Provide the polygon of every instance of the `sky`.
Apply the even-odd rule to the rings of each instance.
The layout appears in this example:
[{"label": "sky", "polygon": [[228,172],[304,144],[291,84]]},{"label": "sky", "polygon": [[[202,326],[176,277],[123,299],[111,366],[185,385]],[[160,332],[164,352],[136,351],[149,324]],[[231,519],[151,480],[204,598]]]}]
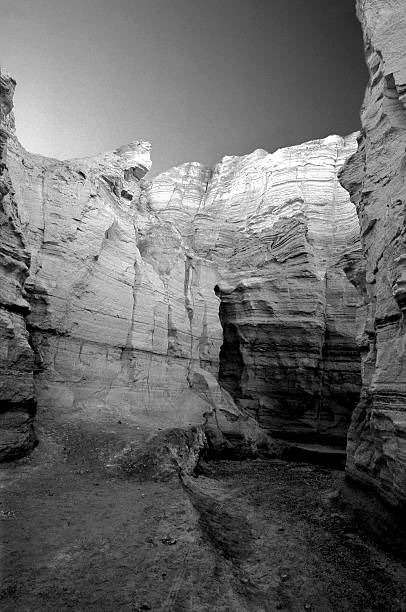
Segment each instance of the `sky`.
[{"label": "sky", "polygon": [[0,63],[17,81],[15,104],[17,135],[29,151],[63,159],[98,154],[134,140],[146,140],[152,143],[152,175],[185,161],[198,161],[212,166],[225,155],[244,155],[259,147],[268,151],[332,134],[345,135],[360,128],[359,111],[367,79],[360,28],[354,10],[355,0],[0,0]]}]

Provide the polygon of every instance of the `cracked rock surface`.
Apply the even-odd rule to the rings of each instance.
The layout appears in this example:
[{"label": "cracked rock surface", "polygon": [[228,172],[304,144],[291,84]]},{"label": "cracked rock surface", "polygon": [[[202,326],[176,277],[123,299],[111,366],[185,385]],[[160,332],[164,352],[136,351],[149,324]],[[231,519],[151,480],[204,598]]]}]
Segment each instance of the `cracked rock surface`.
[{"label": "cracked rock surface", "polygon": [[405,218],[406,204],[406,111],[405,102],[406,80],[406,61],[404,47],[406,28],[406,10],[404,2],[396,0],[359,0],[357,7],[364,34],[367,63],[370,75],[361,114],[362,130],[357,151],[346,164],[341,175],[341,183],[350,192],[360,220],[362,245],[366,269],[364,276],[360,275],[355,281],[363,300],[360,340],[362,351],[362,397],[352,419],[348,443],[347,473],[352,478],[375,489],[390,504],[404,511],[406,500],[406,333],[405,322],[406,236]]}]

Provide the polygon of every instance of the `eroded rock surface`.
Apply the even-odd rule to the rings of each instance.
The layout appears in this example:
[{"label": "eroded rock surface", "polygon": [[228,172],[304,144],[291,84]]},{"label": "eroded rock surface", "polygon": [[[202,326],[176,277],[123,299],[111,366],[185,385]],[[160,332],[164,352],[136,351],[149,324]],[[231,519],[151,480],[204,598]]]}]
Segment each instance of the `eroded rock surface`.
[{"label": "eroded rock surface", "polygon": [[25,319],[29,312],[29,307],[23,287],[28,274],[30,258],[27,250],[7,165],[7,141],[13,130],[13,121],[12,112],[15,81],[4,72],[0,72],[0,288],[0,461],[13,459],[29,451],[35,443],[32,424],[32,420],[35,410],[33,370],[34,366],[34,353],[30,345]]},{"label": "eroded rock surface", "polygon": [[[28,318],[32,343],[37,355],[36,395],[43,423],[103,424],[107,428],[116,423],[134,428],[136,454],[141,452],[139,439],[151,438],[156,446],[162,448],[160,431],[192,428],[207,425],[213,444],[229,446],[241,437],[248,449],[256,448],[256,435],[263,445],[264,435],[253,418],[242,413],[219,386],[216,378],[222,331],[218,316],[218,300],[213,289],[219,279],[216,265],[197,256],[192,247],[193,214],[186,197],[177,211],[175,200],[165,202],[166,208],[173,208],[169,215],[159,209],[159,190],[141,180],[150,165],[148,142],[136,142],[96,158],[63,162],[29,154],[12,135],[9,145],[9,163],[21,227],[31,255],[31,266],[24,286],[32,306]],[[200,174],[205,171],[196,163],[185,168],[188,178],[186,192],[205,189]],[[124,448],[107,459],[113,466],[121,457],[132,457],[134,445],[125,435]],[[213,426],[209,426],[212,410],[218,410]],[[222,419],[224,432],[217,430]],[[164,437],[164,448],[171,450]]]},{"label": "eroded rock surface", "polygon": [[[156,178],[148,191],[149,201],[162,218],[175,220],[195,256],[196,270],[204,263],[205,269],[217,270],[211,277],[219,279],[215,289],[220,299],[220,317],[224,333],[220,357],[219,379],[240,407],[257,420],[264,429],[284,438],[320,439],[344,444],[351,413],[358,400],[360,380],[358,350],[355,340],[356,308],[359,298],[343,269],[356,270],[360,259],[359,229],[354,207],[337,180],[337,172],[346,158],[356,150],[356,139],[353,135],[345,139],[335,136],[280,150],[272,155],[260,150],[243,157],[225,157],[212,172],[195,164],[172,169]],[[215,305],[208,298],[206,303],[211,322],[216,319]]]},{"label": "eroded rock surface", "polygon": [[406,182],[406,110],[405,106],[406,76],[405,36],[406,32],[406,6],[399,0],[359,0],[357,6],[359,18],[363,27],[367,60],[370,76],[361,115],[363,128],[357,152],[347,163],[341,175],[341,182],[350,193],[359,216],[366,273],[353,279],[364,299],[361,341],[362,349],[362,399],[354,414],[349,434],[347,472],[350,477],[375,488],[385,499],[398,506],[406,503],[406,330],[405,326],[406,234],[405,222]]},{"label": "eroded rock surface", "polygon": [[227,158],[217,167],[195,222],[203,237],[209,236],[211,250],[215,244],[216,256],[222,259],[221,279],[216,290],[221,299],[220,316],[224,331],[224,341],[220,355],[220,382],[232,395],[239,405],[252,414],[265,429],[274,435],[290,439],[323,440],[344,445],[351,413],[358,399],[360,382],[358,349],[355,342],[355,322],[358,297],[342,268],[353,265],[359,258],[359,230],[354,208],[337,180],[337,171],[356,147],[355,134],[345,138],[334,136],[283,149],[271,154],[260,151],[244,158]]},{"label": "eroded rock surface", "polygon": [[[24,300],[22,284],[30,304],[22,302],[36,358],[35,395],[43,424],[75,424],[83,429],[99,423],[115,437],[118,424],[126,434],[122,436],[123,446],[104,459],[114,465],[141,453],[140,442],[150,438],[156,447],[172,453],[173,443],[161,432],[190,429],[198,442],[187,443],[175,463],[182,469],[195,455],[203,434],[212,450],[240,455],[276,450],[268,434],[289,438],[314,438],[343,443],[352,409],[358,398],[359,366],[354,334],[358,293],[342,270],[355,270],[359,256],[358,222],[353,205],[337,180],[337,171],[356,146],[355,137],[332,136],[268,154],[261,149],[242,157],[225,157],[213,170],[194,162],[168,170],[149,182],[144,177],[150,166],[150,144],[138,141],[94,158],[61,161],[27,153],[9,129],[8,166],[13,188],[13,203],[26,259],[20,276],[19,299]],[[32,373],[34,353],[27,343],[30,367]]]},{"label": "eroded rock surface", "polygon": [[198,359],[199,334],[195,331],[193,347],[191,342],[192,316],[185,306],[185,279],[188,263],[180,238],[174,227],[158,223],[155,214],[146,203],[140,180],[150,165],[148,143],[138,142],[98,158],[61,162],[28,154],[14,138],[10,145],[10,166],[20,217],[31,252],[30,275],[25,284],[33,308],[29,318],[32,340],[41,359],[41,366],[36,381],[38,403],[43,414],[50,411],[55,419],[103,422],[135,422],[145,430],[155,432],[157,427],[186,426],[200,422],[206,405],[191,391],[187,376],[191,366],[191,350]]}]

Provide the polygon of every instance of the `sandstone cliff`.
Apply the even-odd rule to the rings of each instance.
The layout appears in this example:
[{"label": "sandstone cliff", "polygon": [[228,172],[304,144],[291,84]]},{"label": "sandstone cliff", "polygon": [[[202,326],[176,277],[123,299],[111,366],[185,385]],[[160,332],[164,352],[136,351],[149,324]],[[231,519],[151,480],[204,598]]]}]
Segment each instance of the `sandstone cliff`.
[{"label": "sandstone cliff", "polygon": [[347,474],[353,479],[372,486],[387,500],[396,505],[406,502],[406,331],[404,317],[405,313],[406,249],[405,207],[406,197],[406,112],[405,103],[406,81],[406,62],[404,41],[406,33],[406,7],[401,0],[358,0],[357,8],[364,34],[366,57],[370,75],[361,115],[363,129],[360,137],[358,150],[346,165],[341,175],[341,183],[350,192],[359,216],[366,273],[364,280],[361,275],[354,281],[364,298],[364,320],[362,338],[362,399],[353,417],[348,444]]}]

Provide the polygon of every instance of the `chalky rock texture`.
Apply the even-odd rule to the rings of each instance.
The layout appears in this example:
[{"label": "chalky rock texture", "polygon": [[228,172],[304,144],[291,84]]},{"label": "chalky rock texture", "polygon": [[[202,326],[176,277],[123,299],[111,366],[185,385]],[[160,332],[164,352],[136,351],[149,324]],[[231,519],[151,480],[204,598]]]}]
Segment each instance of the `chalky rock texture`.
[{"label": "chalky rock texture", "polygon": [[34,366],[34,354],[29,342],[29,335],[27,331],[25,318],[29,312],[29,305],[25,297],[23,286],[28,273],[29,255],[26,249],[19,217],[7,166],[7,141],[13,129],[12,107],[15,83],[5,72],[0,72],[0,285],[1,289],[0,294],[0,461],[13,459],[29,451],[35,443],[32,422],[35,409],[33,370]]},{"label": "chalky rock texture", "polygon": [[215,169],[194,219],[194,251],[217,265],[219,280],[215,290],[220,299],[220,317],[224,332],[224,341],[221,349],[219,379],[222,386],[228,390],[238,405],[254,417],[265,430],[281,438],[344,444],[351,413],[359,398],[360,380],[359,352],[355,340],[357,293],[344,272],[344,268],[354,266],[360,257],[359,228],[354,207],[337,181],[337,171],[356,148],[356,135],[345,138],[333,136],[280,150],[270,155],[261,149],[245,157],[226,157]]},{"label": "chalky rock texture", "polygon": [[30,154],[22,148],[12,131],[9,137],[8,164],[21,234],[29,254],[22,279],[31,309],[25,312],[36,359],[35,392],[41,424],[65,423],[85,429],[101,423],[114,437],[120,424],[126,445],[105,459],[111,464],[135,462],[140,440],[152,439],[157,449],[165,448],[172,457],[173,443],[162,432],[189,429],[194,443],[186,441],[181,460],[168,463],[179,467],[192,461],[201,442],[201,431],[213,452],[233,452],[239,456],[275,449],[267,434],[342,442],[359,389],[359,360],[355,341],[356,291],[343,270],[354,268],[359,254],[358,221],[353,205],[337,180],[337,171],[356,147],[355,136],[325,138],[268,154],[261,149],[243,157],[225,157],[213,170],[195,162],[168,170],[149,182],[144,177],[150,166],[150,145],[140,140],[95,158],[61,161]]},{"label": "chalky rock texture", "polygon": [[[61,162],[30,155],[14,140],[10,145],[9,160],[20,216],[31,251],[30,274],[25,284],[33,308],[29,318],[33,342],[43,362],[36,383],[39,406],[67,418],[126,419],[134,412],[145,426],[154,428],[154,421],[176,420],[178,425],[188,425],[201,411],[186,379],[193,353],[198,360],[200,331],[187,300],[191,290],[186,281],[193,264],[184,254],[181,237],[173,226],[159,223],[147,204],[139,181],[150,165],[148,143],[136,142],[119,150],[96,158]],[[197,331],[190,335],[194,325]]]},{"label": "chalky rock texture", "polygon": [[[108,427],[118,423],[123,431],[132,431],[136,439],[106,459],[112,467],[121,461],[132,462],[135,454],[140,453],[140,441],[150,438],[157,448],[164,448],[171,454],[172,445],[155,438],[158,431],[195,428],[197,437],[213,411],[218,410],[211,429],[212,446],[228,448],[241,438],[245,447],[254,451],[257,441],[265,447],[264,436],[255,420],[225,399],[216,379],[222,335],[218,314],[218,300],[213,289],[218,280],[217,267],[211,262],[198,257],[193,250],[193,212],[204,192],[206,171],[197,164],[190,164],[184,170],[187,177],[183,199],[177,198],[175,192],[162,210],[159,189],[142,180],[150,164],[150,144],[138,141],[99,157],[62,162],[30,154],[23,149],[14,136],[9,143],[9,163],[21,225],[30,251],[31,263],[25,287],[31,306],[28,322],[37,357],[36,392],[41,423],[51,425],[58,422],[87,428],[91,423]],[[217,431],[222,418],[225,425]],[[185,457],[193,451],[185,449]],[[129,435],[122,438],[127,444]]]},{"label": "chalky rock texture", "polygon": [[364,281],[360,275],[356,283],[364,298],[364,321],[362,339],[362,396],[353,418],[349,434],[347,472],[350,477],[373,487],[387,500],[396,506],[406,503],[406,329],[405,325],[406,291],[406,105],[406,59],[405,48],[406,26],[406,5],[400,0],[360,0],[357,5],[358,15],[363,28],[367,62],[370,75],[361,115],[363,129],[359,141],[358,151],[347,163],[341,175],[341,182],[350,193],[359,216],[366,273]]}]

